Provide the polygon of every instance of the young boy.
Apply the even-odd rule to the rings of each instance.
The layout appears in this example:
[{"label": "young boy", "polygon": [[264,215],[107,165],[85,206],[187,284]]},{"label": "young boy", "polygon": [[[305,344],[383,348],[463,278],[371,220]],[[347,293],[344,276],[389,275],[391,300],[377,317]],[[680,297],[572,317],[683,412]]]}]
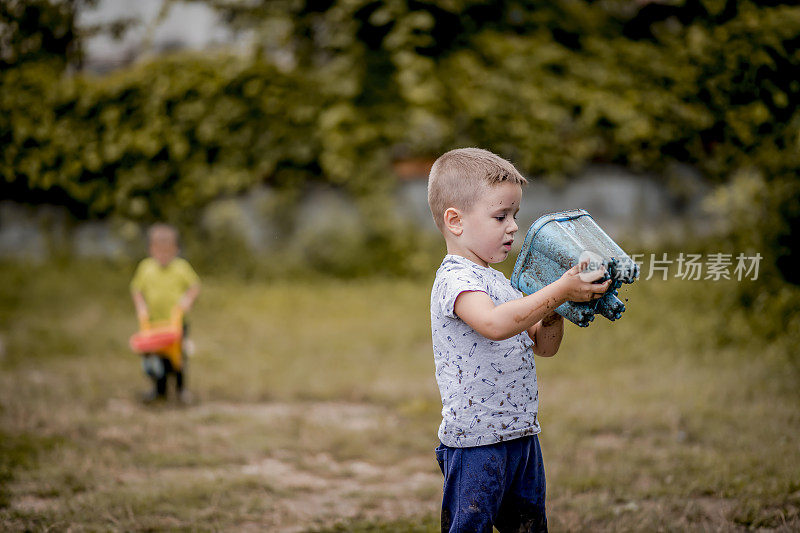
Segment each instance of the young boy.
[{"label": "young boy", "polygon": [[537,436],[539,432],[537,380],[533,355],[552,357],[558,350],[563,334],[563,318],[553,311],[565,301],[587,301],[601,296],[610,285],[590,283],[604,274],[600,270],[586,282],[578,276],[585,265],[576,265],[557,281],[528,297],[512,287],[504,275],[489,266],[507,258],[518,229],[515,219],[521,203],[522,185],[527,182],[511,163],[486,150],[465,147],[442,154],[431,168],[427,194],[433,217],[446,242],[448,252],[436,274],[431,296],[432,339],[437,381],[441,394],[443,419],[438,432],[441,445],[435,450],[444,479],[441,525],[442,532],[491,532],[494,525],[500,532],[547,531],[545,507],[545,475]]},{"label": "young boy", "polygon": [[[200,291],[200,281],[194,270],[186,260],[177,256],[179,252],[177,230],[169,225],[160,223],[152,225],[148,232],[149,256],[140,262],[131,281],[130,287],[138,318],[140,323],[163,321],[170,320],[176,310],[183,315],[190,310]],[[166,398],[167,378],[171,373],[175,374],[177,392],[179,400],[184,403],[191,403],[191,396],[185,386],[186,358],[183,352],[181,368],[174,368],[169,359],[162,354],[149,354],[143,358],[143,367],[146,373],[154,382],[153,390],[145,395],[143,399],[146,403]],[[186,341],[185,336],[187,329],[184,321],[184,349]]]}]

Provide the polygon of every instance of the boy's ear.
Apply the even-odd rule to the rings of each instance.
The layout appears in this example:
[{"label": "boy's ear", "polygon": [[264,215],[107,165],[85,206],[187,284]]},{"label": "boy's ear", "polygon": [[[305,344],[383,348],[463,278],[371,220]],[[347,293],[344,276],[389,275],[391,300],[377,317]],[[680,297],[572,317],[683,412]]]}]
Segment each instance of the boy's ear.
[{"label": "boy's ear", "polygon": [[445,211],[443,216],[444,220],[444,225],[446,229],[456,236],[460,236],[463,232],[463,228],[461,212],[457,208],[450,207]]}]

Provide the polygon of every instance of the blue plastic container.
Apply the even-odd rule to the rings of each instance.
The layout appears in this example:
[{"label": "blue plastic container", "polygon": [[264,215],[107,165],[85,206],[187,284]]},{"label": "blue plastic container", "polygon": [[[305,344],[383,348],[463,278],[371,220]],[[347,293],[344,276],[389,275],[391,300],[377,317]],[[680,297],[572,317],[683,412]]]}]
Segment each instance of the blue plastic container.
[{"label": "blue plastic container", "polygon": [[581,327],[587,327],[597,313],[613,321],[620,318],[626,307],[618,297],[618,289],[624,283],[633,283],[639,274],[639,267],[596,223],[589,213],[582,208],[545,215],[536,220],[528,230],[511,278],[512,285],[526,294],[531,294],[560,278],[563,273],[579,263],[580,255],[586,251],[592,252],[600,258],[607,271],[606,277],[596,282],[599,283],[611,278],[612,282],[606,292],[600,299],[590,302],[566,302],[557,308],[556,312]]}]

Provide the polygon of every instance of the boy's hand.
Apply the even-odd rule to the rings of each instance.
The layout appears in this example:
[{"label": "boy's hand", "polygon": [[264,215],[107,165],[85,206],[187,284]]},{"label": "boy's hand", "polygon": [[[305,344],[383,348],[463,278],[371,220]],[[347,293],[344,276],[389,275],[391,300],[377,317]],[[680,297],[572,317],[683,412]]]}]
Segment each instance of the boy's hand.
[{"label": "boy's hand", "polygon": [[181,314],[186,314],[191,308],[192,302],[185,296],[181,298],[176,308]]},{"label": "boy's hand", "polygon": [[199,294],[200,290],[200,285],[196,284],[188,289],[184,294],[180,300],[178,306],[184,314],[188,312],[192,307],[195,300]]},{"label": "boy's hand", "polygon": [[600,298],[606,291],[611,283],[611,279],[599,284],[593,282],[603,277],[606,271],[604,267],[591,273],[583,272],[589,261],[584,261],[566,271],[557,282],[560,286],[566,299],[570,301],[581,302],[591,301]]}]

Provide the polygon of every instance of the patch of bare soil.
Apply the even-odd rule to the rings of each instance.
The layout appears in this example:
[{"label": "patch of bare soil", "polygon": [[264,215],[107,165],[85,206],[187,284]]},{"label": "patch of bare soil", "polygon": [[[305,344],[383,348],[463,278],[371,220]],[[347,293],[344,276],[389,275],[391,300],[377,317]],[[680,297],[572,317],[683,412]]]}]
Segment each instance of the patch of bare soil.
[{"label": "patch of bare soil", "polygon": [[[333,451],[308,453],[296,448],[272,448],[259,453],[243,449],[238,454],[239,462],[211,466],[203,465],[116,472],[114,477],[130,488],[149,485],[167,486],[208,483],[230,486],[268,487],[270,490],[253,490],[264,504],[256,506],[262,511],[244,513],[236,528],[293,532],[349,520],[392,520],[436,513],[440,505],[442,478],[436,469],[433,454],[410,456],[390,464],[380,464],[366,460],[337,460]],[[382,434],[382,428],[390,428],[397,416],[388,407],[346,402],[250,403],[205,402],[188,409],[164,410],[164,424],[175,416],[190,420],[198,436],[241,435],[242,431],[260,432],[277,430],[288,420],[295,424],[347,432],[355,440]],[[118,398],[107,406],[121,424],[137,419],[136,412],[143,408]],[[107,442],[124,441],[126,429],[111,423],[98,432],[98,437]],[[236,446],[234,436],[224,441]]]}]

